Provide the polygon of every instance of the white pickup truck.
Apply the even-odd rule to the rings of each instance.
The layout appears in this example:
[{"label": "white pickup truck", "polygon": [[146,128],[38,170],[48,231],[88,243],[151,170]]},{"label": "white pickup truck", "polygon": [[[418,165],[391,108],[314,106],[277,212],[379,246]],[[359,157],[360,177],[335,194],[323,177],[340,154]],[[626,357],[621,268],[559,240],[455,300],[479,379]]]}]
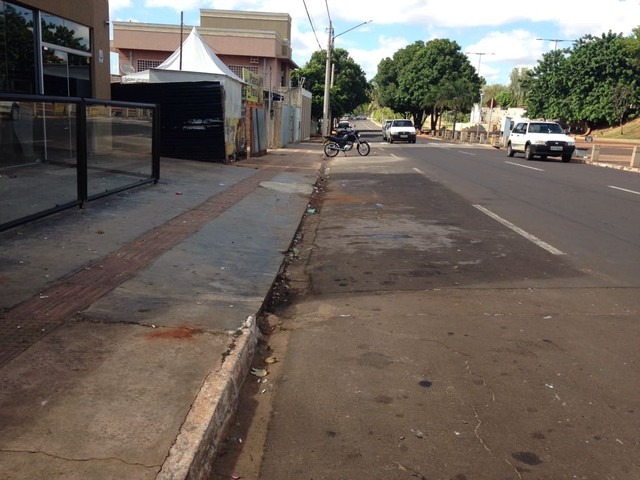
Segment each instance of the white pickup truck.
[{"label": "white pickup truck", "polygon": [[545,159],[548,157],[561,157],[563,162],[569,162],[575,150],[575,139],[565,133],[561,126],[557,123],[553,122],[532,121],[517,123],[510,134],[507,143],[507,155],[512,158],[516,152],[524,153],[525,159],[530,160],[535,156]]}]

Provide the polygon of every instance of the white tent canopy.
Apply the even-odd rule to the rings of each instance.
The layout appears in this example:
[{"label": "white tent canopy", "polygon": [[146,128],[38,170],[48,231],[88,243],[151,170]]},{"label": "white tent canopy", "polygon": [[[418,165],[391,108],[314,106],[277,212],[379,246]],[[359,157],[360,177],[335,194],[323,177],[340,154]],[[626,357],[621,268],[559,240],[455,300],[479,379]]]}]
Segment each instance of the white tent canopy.
[{"label": "white tent canopy", "polygon": [[[161,64],[156,68],[166,70],[182,70],[196,72],[213,73],[227,76],[242,83],[244,81],[236,76],[216,55],[213,51],[201,38],[194,27],[189,35],[182,45],[182,49],[177,50]],[[182,56],[182,62],[179,61]]]},{"label": "white tent canopy", "polygon": [[225,93],[225,117],[239,119],[242,111],[242,86],[245,82],[236,75],[220,60],[209,46],[203,41],[194,27],[189,35],[180,48],[156,68],[123,76],[122,83],[156,83],[202,81],[218,81],[223,85]]}]

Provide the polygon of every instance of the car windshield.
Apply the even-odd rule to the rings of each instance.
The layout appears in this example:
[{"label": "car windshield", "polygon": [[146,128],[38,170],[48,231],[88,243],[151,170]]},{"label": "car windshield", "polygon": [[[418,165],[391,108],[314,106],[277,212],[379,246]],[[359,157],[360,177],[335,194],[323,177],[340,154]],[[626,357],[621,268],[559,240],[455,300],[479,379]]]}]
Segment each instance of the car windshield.
[{"label": "car windshield", "polygon": [[411,121],[407,120],[397,120],[399,121],[394,121],[394,126],[407,127],[411,127],[412,125]]},{"label": "car windshield", "polygon": [[529,127],[529,132],[532,133],[553,134],[564,133],[562,129],[559,124],[553,123],[532,123]]}]

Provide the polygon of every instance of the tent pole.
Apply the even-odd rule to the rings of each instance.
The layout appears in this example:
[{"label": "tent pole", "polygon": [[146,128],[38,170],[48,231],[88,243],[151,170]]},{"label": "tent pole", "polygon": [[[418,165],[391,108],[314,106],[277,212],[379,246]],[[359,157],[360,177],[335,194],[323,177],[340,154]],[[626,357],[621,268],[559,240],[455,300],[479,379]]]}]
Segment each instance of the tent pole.
[{"label": "tent pole", "polygon": [[183,33],[183,11],[181,11],[180,30],[180,56],[179,69],[182,70],[182,53]]}]

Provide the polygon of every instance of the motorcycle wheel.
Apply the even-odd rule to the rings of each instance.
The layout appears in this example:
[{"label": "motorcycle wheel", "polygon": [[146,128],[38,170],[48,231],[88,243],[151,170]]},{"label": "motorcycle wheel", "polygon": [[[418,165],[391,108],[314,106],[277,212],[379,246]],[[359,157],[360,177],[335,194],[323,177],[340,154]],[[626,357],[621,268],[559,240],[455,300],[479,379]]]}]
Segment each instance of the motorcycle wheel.
[{"label": "motorcycle wheel", "polygon": [[324,146],[324,152],[327,157],[335,157],[338,153],[338,145],[333,142],[330,142]]},{"label": "motorcycle wheel", "polygon": [[364,142],[360,142],[357,146],[357,149],[358,153],[362,156],[367,156],[370,152],[370,146],[367,142],[363,141]]}]

